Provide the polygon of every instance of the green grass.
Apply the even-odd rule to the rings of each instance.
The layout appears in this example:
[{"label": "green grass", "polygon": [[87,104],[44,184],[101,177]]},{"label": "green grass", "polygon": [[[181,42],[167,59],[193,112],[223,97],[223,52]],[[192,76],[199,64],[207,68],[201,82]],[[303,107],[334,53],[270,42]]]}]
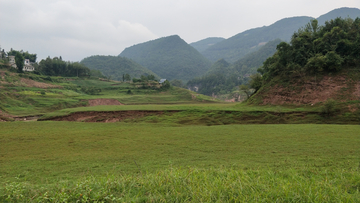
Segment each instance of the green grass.
[{"label": "green grass", "polygon": [[[0,109],[12,115],[22,116],[43,114],[52,111],[69,107],[76,107],[84,105],[84,100],[95,99],[115,99],[124,104],[175,104],[206,103],[210,102],[212,103],[216,102],[212,98],[205,96],[200,97],[196,99],[192,99],[190,91],[174,87],[166,91],[149,87],[143,88],[141,84],[100,81],[101,80],[87,79],[69,78],[41,76],[35,75],[30,73],[22,74],[22,77],[32,79],[39,82],[48,83],[59,86],[55,88],[48,88],[44,89],[32,87],[26,87],[25,84],[18,84],[21,78],[20,75],[7,73],[6,78],[10,84],[5,84],[0,94]],[[85,87],[101,89],[101,92],[94,95],[86,94],[86,90],[81,89]],[[131,94],[127,94],[128,90],[131,90]]]},{"label": "green grass", "polygon": [[360,127],[355,125],[253,125],[189,126],[183,127],[159,124],[92,123],[48,122],[13,122],[0,124],[0,166],[0,192],[2,200],[9,196],[13,202],[17,198],[22,201],[37,201],[43,198],[65,198],[69,201],[85,197],[107,201],[112,198],[118,201],[189,201],[193,202],[206,201],[282,201],[322,202],[332,200],[355,202],[359,200],[360,175],[359,170],[359,135]]},{"label": "green grass", "polygon": [[135,105],[107,106],[102,106],[82,107],[63,109],[45,114],[43,117],[44,119],[58,116],[62,116],[77,112],[98,111],[119,111],[140,110],[144,110],[165,111],[169,110],[192,111],[223,111],[246,112],[274,112],[278,113],[295,112],[316,112],[320,110],[317,108],[306,107],[290,106],[269,106],[271,105],[263,106],[258,106],[246,105],[235,103],[227,103],[215,102],[213,103],[192,101],[191,103],[180,103],[168,104],[139,104]]},{"label": "green grass", "polygon": [[82,178],[73,183],[62,182],[44,187],[37,187],[24,183],[6,183],[3,196],[0,195],[0,201],[31,202],[91,202],[95,201],[108,202],[360,202],[360,196],[360,175],[358,171],[352,170],[348,171],[342,170],[316,170],[305,167],[299,170],[245,170],[223,169],[199,169],[190,167],[180,168],[170,168],[152,173],[145,173],[129,175],[125,174],[112,175],[104,177],[96,177],[90,176]]},{"label": "green grass", "polygon": [[360,126],[316,125],[248,125],[204,126],[194,126],[180,127],[168,125],[145,124],[107,123],[34,122],[27,123],[19,122],[0,123],[2,131],[0,138],[1,143],[0,156],[1,166],[0,171],[3,181],[12,180],[19,176],[31,182],[50,182],[65,178],[72,178],[84,175],[88,173],[103,175],[109,172],[135,172],[139,170],[134,161],[138,164],[142,170],[155,171],[171,164],[175,166],[217,167],[221,166],[241,168],[297,168],[305,165],[323,168],[333,168],[344,169],[358,166],[359,160],[358,156],[360,140],[358,134]]}]

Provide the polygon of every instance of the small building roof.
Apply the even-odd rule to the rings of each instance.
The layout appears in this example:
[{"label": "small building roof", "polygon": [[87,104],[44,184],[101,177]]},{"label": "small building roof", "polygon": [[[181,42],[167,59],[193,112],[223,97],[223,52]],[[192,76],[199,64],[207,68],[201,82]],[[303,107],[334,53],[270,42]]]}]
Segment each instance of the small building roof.
[{"label": "small building roof", "polygon": [[161,84],[167,80],[165,79],[160,79],[159,83]]}]

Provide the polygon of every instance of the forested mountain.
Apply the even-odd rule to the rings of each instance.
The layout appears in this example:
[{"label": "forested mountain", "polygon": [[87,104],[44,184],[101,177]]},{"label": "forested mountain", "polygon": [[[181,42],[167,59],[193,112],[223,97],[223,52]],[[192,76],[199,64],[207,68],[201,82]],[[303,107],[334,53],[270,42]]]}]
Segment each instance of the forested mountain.
[{"label": "forested mountain", "polygon": [[247,54],[247,55],[233,64],[229,64],[225,59],[221,59],[214,63],[207,73],[204,76],[192,79],[187,84],[188,88],[198,92],[209,96],[214,95],[230,93],[237,86],[245,83],[249,80],[249,75],[256,73],[258,68],[260,68],[265,60],[276,52],[276,47],[281,41],[280,39],[276,39],[267,43],[267,44],[261,47],[258,51]]},{"label": "forested mountain", "polygon": [[353,20],[349,18],[345,19],[337,18],[336,19],[326,22],[324,26],[318,26],[317,20],[313,20],[293,35],[290,43],[282,42],[277,46],[277,52],[266,60],[263,67],[260,71],[263,75],[256,78],[253,88],[258,89],[258,93],[252,98],[252,102],[277,104],[282,103],[295,103],[306,104],[319,102],[323,102],[329,99],[334,99],[344,101],[359,100],[359,80],[360,60],[359,56],[360,50],[360,17]]},{"label": "forested mountain", "polygon": [[[233,63],[240,59],[248,53],[256,51],[260,46],[269,41],[276,39],[280,39],[284,41],[290,41],[291,36],[295,32],[300,28],[306,25],[314,17],[295,17],[287,18],[280,20],[269,26],[267,26],[251,29],[238,34],[228,39],[222,41],[216,44],[201,52],[205,57],[214,62],[222,58],[231,63]],[[356,8],[340,8],[329,12],[329,13],[323,15],[318,18],[319,25],[323,25],[325,21],[328,21],[337,17],[341,17],[344,18],[349,17],[353,19],[360,16],[360,10]]]},{"label": "forested mountain", "polygon": [[160,77],[151,71],[145,68],[133,61],[129,59],[123,57],[117,56],[102,56],[96,55],[98,56],[91,56],[83,59],[80,63],[83,64],[91,69],[93,69],[101,71],[105,76],[110,77],[111,77],[112,80],[116,80],[120,81],[123,79],[123,75],[125,74],[129,74],[131,78],[140,78],[141,75],[153,75],[157,78],[161,78]]},{"label": "forested mountain", "polygon": [[260,28],[254,28],[238,34],[230,38],[220,42],[210,47],[201,53],[207,58],[212,61],[216,61],[222,58],[231,63],[233,63],[240,59],[248,53],[258,50],[259,48],[267,42],[278,38],[279,39],[286,41],[290,40],[290,36],[301,27],[307,23],[313,18],[303,16],[305,17],[298,17],[286,18],[279,21],[269,26],[265,26]]},{"label": "forested mountain", "polygon": [[225,40],[225,38],[217,37],[212,37],[208,38],[195,42],[189,44],[197,50],[197,51],[201,52],[205,50],[211,46],[215,45],[215,44],[224,40]]},{"label": "forested mountain", "polygon": [[203,75],[211,66],[211,62],[203,56],[194,48],[187,43],[177,35],[172,35],[174,36],[165,37],[143,43],[126,48],[119,56],[126,57],[131,59],[154,72],[163,78],[170,80],[177,79],[187,81],[197,76]]},{"label": "forested mountain", "polygon": [[227,60],[221,59],[219,60],[212,65],[210,69],[206,72],[206,75],[211,74],[222,74],[227,73],[229,68],[231,64],[226,61]]},{"label": "forested mountain", "polygon": [[241,75],[251,74],[255,74],[256,73],[258,68],[262,66],[264,61],[269,57],[270,57],[276,52],[276,48],[279,43],[281,43],[281,39],[276,39],[267,43],[258,50],[254,52],[248,54],[233,64],[232,67],[238,73]]},{"label": "forested mountain", "polygon": [[345,8],[341,8],[335,9],[317,18],[319,26],[320,25],[324,25],[326,21],[328,21],[332,19],[335,19],[339,17],[344,18],[342,19],[346,18],[357,19],[355,18],[360,17],[360,9],[356,8],[351,8],[343,7]]}]

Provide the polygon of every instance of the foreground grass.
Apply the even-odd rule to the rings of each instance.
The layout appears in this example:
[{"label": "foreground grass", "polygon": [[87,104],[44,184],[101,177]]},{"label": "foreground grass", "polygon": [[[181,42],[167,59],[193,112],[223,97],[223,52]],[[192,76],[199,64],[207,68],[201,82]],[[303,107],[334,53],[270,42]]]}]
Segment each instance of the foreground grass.
[{"label": "foreground grass", "polygon": [[234,125],[210,126],[186,126],[155,124],[43,122],[12,122],[0,124],[0,202],[91,202],[95,201],[114,202],[360,202],[359,192],[360,182],[359,163],[360,127],[356,125]]},{"label": "foreground grass", "polygon": [[192,126],[180,127],[176,125],[112,123],[82,123],[60,122],[12,122],[8,123],[0,123],[0,167],[0,184],[6,181],[26,181],[39,184],[57,182],[63,180],[72,180],[89,175],[99,175],[142,172],[147,171],[152,172],[169,166],[180,167],[188,166],[200,168],[217,167],[228,167],[240,169],[291,169],[301,168],[305,166],[323,169],[349,169],[359,166],[360,127],[356,125],[239,125],[207,126]]},{"label": "foreground grass", "polygon": [[190,167],[188,168],[172,168],[158,171],[154,173],[144,173],[129,175],[123,174],[100,177],[88,176],[71,183],[67,182],[61,182],[56,184],[35,186],[25,183],[7,183],[1,191],[0,202],[92,202],[96,201],[107,202],[360,202],[360,174],[358,170],[317,170],[313,168],[303,168],[295,170],[245,170],[223,169],[199,169]]}]

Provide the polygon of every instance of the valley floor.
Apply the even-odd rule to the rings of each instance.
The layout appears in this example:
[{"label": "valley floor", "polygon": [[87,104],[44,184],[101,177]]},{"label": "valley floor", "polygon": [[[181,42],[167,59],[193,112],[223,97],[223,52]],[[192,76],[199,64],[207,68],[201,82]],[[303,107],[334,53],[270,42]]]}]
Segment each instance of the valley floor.
[{"label": "valley floor", "polygon": [[170,124],[124,123],[45,122],[12,122],[0,123],[1,132],[0,139],[0,172],[1,176],[0,191],[0,200],[18,200],[34,201],[38,198],[55,198],[58,202],[63,197],[73,201],[80,200],[86,202],[83,195],[94,200],[110,201],[105,198],[115,198],[114,201],[188,201],[193,202],[202,201],[263,201],[277,201],[331,201],[335,198],[340,201],[357,202],[360,198],[359,188],[360,182],[358,153],[360,141],[358,133],[360,129],[359,125],[254,125],[182,126]]}]

